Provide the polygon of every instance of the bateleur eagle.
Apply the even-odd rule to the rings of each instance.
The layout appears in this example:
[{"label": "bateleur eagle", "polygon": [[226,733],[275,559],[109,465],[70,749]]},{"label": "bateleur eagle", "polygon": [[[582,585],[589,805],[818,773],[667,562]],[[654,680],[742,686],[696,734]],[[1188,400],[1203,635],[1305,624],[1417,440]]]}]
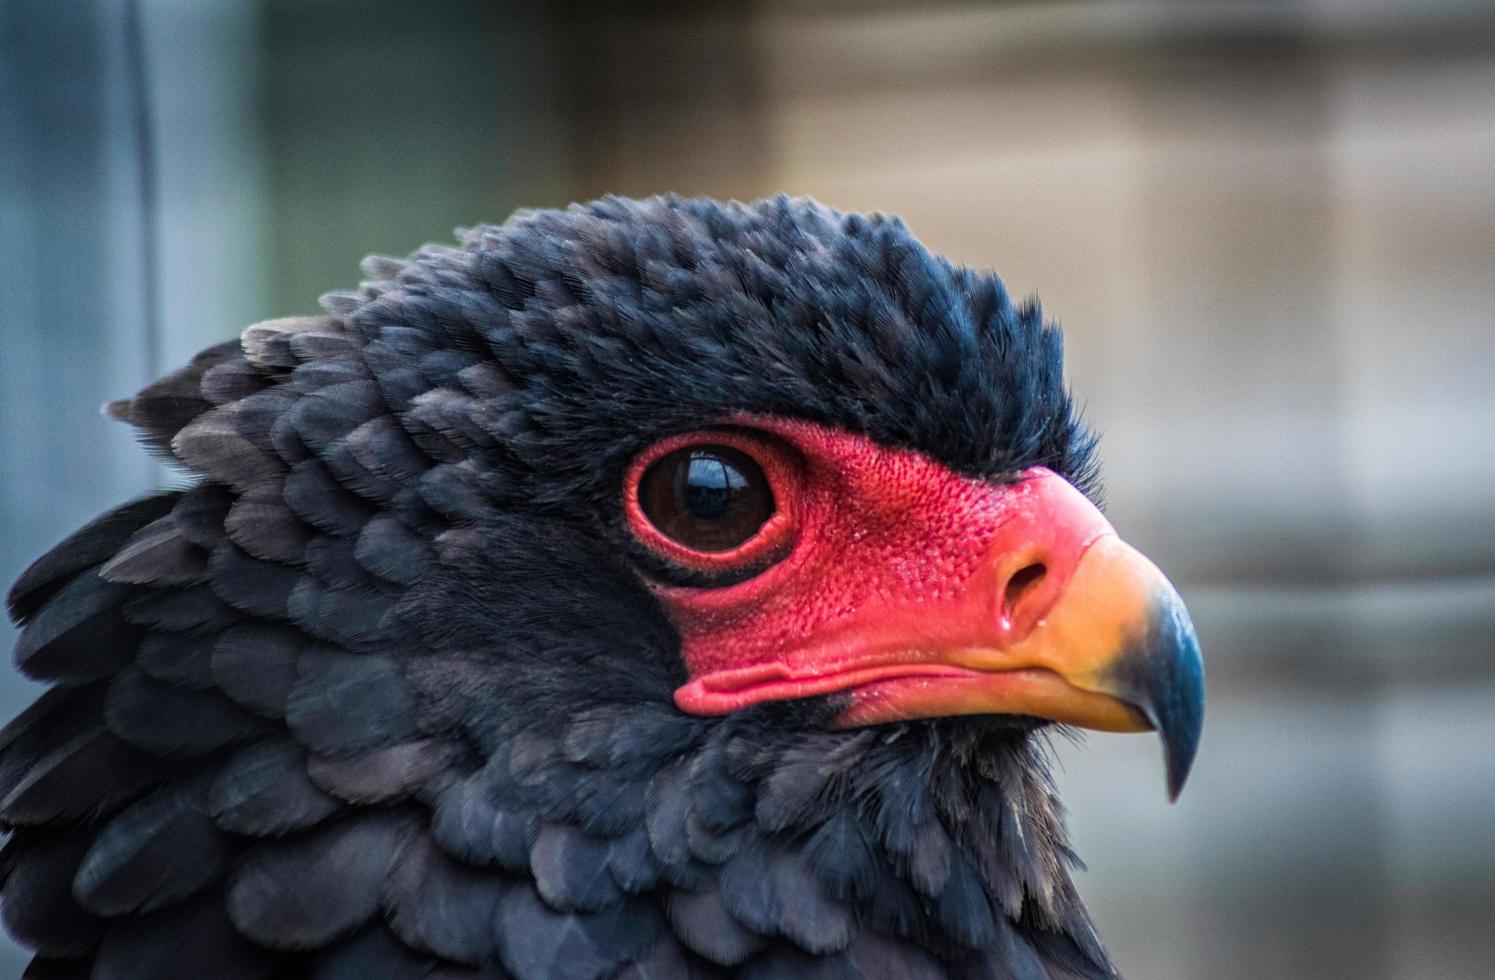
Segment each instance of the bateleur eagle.
[{"label": "bateleur eagle", "polygon": [[1071,883],[1072,855],[1046,761],[1045,731],[1057,724],[1162,734],[1170,792],[1181,788],[1199,737],[1203,682],[1196,640],[1179,598],[1157,569],[1119,539],[1095,505],[1095,446],[1062,382],[1060,335],[1031,304],[1014,305],[996,277],[931,255],[896,218],[847,214],[783,196],[749,205],[669,197],[527,212],[401,260],[369,259],[361,288],[324,298],[325,315],[262,322],[109,410],[193,473],[191,485],[126,504],[83,528],[28,568],[10,594],[20,669],[52,686],[0,735],[4,923],[36,956],[29,977],[240,978],[1102,977],[1114,973]]}]

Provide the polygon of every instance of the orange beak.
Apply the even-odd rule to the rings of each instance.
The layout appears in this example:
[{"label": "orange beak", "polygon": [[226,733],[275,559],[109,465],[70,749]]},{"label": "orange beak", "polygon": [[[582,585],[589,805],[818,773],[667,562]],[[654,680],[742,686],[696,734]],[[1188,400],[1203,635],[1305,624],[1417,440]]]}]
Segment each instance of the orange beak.
[{"label": "orange beak", "polygon": [[[856,687],[839,724],[850,727],[899,719],[997,713],[1029,715],[1086,728],[1115,732],[1158,731],[1163,741],[1170,799],[1176,799],[1191,767],[1201,733],[1203,701],[1203,667],[1196,635],[1180,596],[1154,564],[1111,532],[1096,537],[1084,550],[1066,584],[1014,642],[931,651],[924,663],[941,665],[945,671],[917,676],[892,676]],[[1015,614],[1022,615],[1025,596],[1009,592]]]},{"label": "orange beak", "polygon": [[[892,587],[841,607],[833,618],[792,629],[793,642],[784,644],[785,623],[803,623],[795,596],[695,596],[691,602],[736,602],[730,609],[700,605],[684,621],[687,662],[697,648],[713,654],[734,640],[752,636],[755,615],[772,639],[736,661],[706,663],[675,695],[681,709],[697,714],[723,714],[754,703],[831,694],[845,699],[836,725],[850,727],[910,719],[998,713],[1035,717],[1108,732],[1157,730],[1163,742],[1170,798],[1181,790],[1197,750],[1203,712],[1203,668],[1195,632],[1177,591],[1151,561],[1123,542],[1097,508],[1067,481],[1039,467],[1013,487],[946,483],[946,497],[958,502],[929,504],[927,528],[908,506],[863,518],[860,526],[897,527],[898,545],[857,551],[854,531],[840,548],[823,548],[846,564],[859,556],[924,554],[921,569],[957,565],[966,570],[958,580],[939,576],[902,591]],[[878,571],[872,565],[801,572],[810,601],[818,602],[840,582],[863,583]]]}]

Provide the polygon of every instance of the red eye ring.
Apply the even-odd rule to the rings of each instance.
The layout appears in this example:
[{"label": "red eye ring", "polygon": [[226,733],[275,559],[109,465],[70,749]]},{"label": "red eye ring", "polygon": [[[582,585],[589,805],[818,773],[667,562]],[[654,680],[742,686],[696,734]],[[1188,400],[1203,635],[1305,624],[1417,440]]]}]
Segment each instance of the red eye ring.
[{"label": "red eye ring", "polygon": [[[636,539],[659,556],[685,569],[707,573],[728,572],[760,561],[786,548],[798,531],[802,464],[797,453],[778,439],[736,428],[685,433],[660,440],[638,456],[629,467],[623,482],[624,515]],[[774,509],[753,534],[740,544],[727,550],[707,551],[690,547],[664,533],[645,512],[640,499],[641,484],[652,466],[670,455],[698,447],[723,447],[747,455],[761,470],[773,499]]]}]

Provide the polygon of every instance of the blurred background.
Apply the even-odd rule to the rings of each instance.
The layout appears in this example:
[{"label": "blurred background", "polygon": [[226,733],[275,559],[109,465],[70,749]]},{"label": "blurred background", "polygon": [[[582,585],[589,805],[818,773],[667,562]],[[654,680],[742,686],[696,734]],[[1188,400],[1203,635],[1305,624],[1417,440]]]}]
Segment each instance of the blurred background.
[{"label": "blurred background", "polygon": [[[1059,749],[1075,838],[1090,867],[1079,883],[1123,972],[1134,978],[1471,977],[1495,974],[1495,273],[1495,4],[1473,0],[1334,0],[1008,3],[818,0],[551,3],[361,0],[3,0],[0,18],[0,578],[8,583],[39,552],[104,509],[172,478],[97,409],[260,318],[315,311],[319,293],[354,284],[365,253],[403,254],[460,226],[612,192],[638,196],[667,190],[748,199],[785,190],[847,209],[896,211],[936,251],[1001,273],[1015,295],[1037,294],[1067,332],[1070,376],[1104,438],[1110,514],[1120,530],[1167,569],[1189,602],[1206,649],[1210,693],[1204,747],[1182,801],[1167,806],[1155,739],[1102,737]],[[0,716],[15,714],[37,691],[8,667],[0,683]],[[0,977],[19,973],[21,954],[6,947]]]}]

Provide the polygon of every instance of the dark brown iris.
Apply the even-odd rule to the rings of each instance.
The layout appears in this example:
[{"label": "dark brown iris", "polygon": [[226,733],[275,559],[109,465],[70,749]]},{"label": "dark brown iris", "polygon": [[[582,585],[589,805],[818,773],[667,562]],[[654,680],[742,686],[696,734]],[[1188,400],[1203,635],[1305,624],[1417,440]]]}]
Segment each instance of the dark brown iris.
[{"label": "dark brown iris", "polygon": [[678,450],[658,460],[644,474],[639,485],[639,504],[644,513],[659,531],[685,547],[704,552],[726,552],[750,540],[775,511],[775,500],[761,468],[749,455],[727,446],[702,445]]}]

